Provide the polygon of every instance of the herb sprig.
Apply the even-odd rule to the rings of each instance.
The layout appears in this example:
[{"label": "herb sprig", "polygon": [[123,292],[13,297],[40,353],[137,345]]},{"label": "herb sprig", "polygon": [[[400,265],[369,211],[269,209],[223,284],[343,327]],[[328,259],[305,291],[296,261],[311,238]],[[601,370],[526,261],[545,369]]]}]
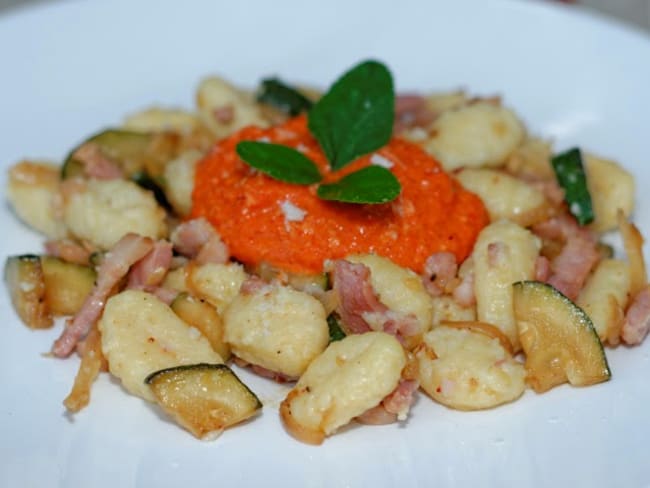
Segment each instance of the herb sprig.
[{"label": "herb sprig", "polygon": [[316,183],[322,180],[322,176],[313,161],[300,152],[288,146],[263,142],[249,141],[242,141],[237,145],[236,150],[239,156],[251,166],[267,174],[272,177],[289,183],[300,184],[309,184]]},{"label": "herb sprig", "polygon": [[[268,93],[270,87],[274,94],[274,103],[279,106],[286,104],[288,114],[308,110],[308,128],[318,142],[329,161],[332,171],[340,170],[359,157],[381,148],[389,142],[392,133],[395,99],[392,76],[385,65],[371,60],[360,63],[341,76],[318,102],[310,108],[308,104],[296,103],[303,95],[277,80],[265,80],[263,87]],[[315,163],[301,152],[285,145],[248,141],[242,141],[237,146],[237,152],[241,159],[253,167],[273,178],[293,184],[312,184],[321,181],[322,177]],[[386,203],[396,198],[401,191],[401,185],[397,179],[388,169],[376,166],[370,166],[349,174],[337,182],[319,185],[317,195],[322,199],[361,204]]]}]

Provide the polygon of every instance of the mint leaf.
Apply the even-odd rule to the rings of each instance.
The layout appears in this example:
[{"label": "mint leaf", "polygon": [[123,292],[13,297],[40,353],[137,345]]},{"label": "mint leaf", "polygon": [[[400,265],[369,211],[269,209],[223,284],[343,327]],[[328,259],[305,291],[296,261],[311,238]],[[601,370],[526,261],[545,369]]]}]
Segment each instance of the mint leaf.
[{"label": "mint leaf", "polygon": [[399,194],[401,190],[401,186],[399,182],[392,172],[385,168],[377,166],[369,166],[349,174],[337,182],[329,184],[322,184],[318,187],[317,194],[321,199],[339,201],[348,203],[367,204],[386,203],[396,198]]},{"label": "mint leaf", "polygon": [[285,182],[297,184],[310,184],[319,182],[322,178],[318,169],[314,162],[300,152],[290,147],[278,144],[253,141],[242,141],[237,144],[236,149],[237,153],[244,162],[273,178]]},{"label": "mint leaf", "polygon": [[263,79],[257,94],[257,101],[263,103],[270,105],[291,116],[295,116],[304,111],[308,111],[314,103],[293,87],[287,85],[277,78]]},{"label": "mint leaf", "polygon": [[328,158],[332,170],[340,169],[358,157],[378,149],[389,142],[392,132],[394,117],[394,104],[395,100],[392,77],[388,69],[381,63],[374,61],[366,61],[352,68],[334,83],[330,89],[309,111],[308,128],[317,140]]}]

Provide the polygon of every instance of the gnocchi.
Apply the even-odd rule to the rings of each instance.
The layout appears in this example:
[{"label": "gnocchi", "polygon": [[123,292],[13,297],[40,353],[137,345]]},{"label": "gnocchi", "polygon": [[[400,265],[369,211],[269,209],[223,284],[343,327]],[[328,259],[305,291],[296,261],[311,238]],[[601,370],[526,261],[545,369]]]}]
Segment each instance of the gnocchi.
[{"label": "gnocchi", "polygon": [[426,393],[436,401],[451,408],[466,410],[491,408],[501,404],[513,401],[523,394],[525,387],[525,370],[523,365],[517,362],[497,338],[472,330],[442,325],[425,334],[423,343],[416,351],[420,384]]},{"label": "gnocchi", "polygon": [[200,265],[193,265],[187,271],[185,283],[187,287],[194,295],[207,301],[217,308],[220,315],[230,303],[237,295],[247,276],[242,266],[234,263],[226,264],[207,263]]},{"label": "gnocchi", "polygon": [[89,180],[81,183],[72,180],[72,189],[64,202],[63,219],[71,234],[80,239],[88,241],[102,249],[109,249],[124,235],[130,232],[157,239],[163,237],[167,230],[164,211],[156,202],[152,194],[144,190],[134,183],[126,180]]},{"label": "gnocchi", "polygon": [[[388,259],[380,256],[370,254],[349,256],[345,259],[351,262],[365,264],[370,270],[370,279],[373,289],[377,292],[379,300],[392,310],[405,315],[411,314],[417,318],[419,325],[420,333],[426,332],[430,327],[432,320],[432,305],[431,300],[424,287],[421,278],[412,271],[397,265]],[[372,325],[372,317],[367,317],[368,322]]]},{"label": "gnocchi", "polygon": [[211,347],[207,339],[196,329],[186,324],[165,304],[149,293],[136,290],[126,290],[110,298],[107,302],[103,315],[98,324],[101,335],[101,346],[103,354],[107,358],[110,372],[119,379],[126,390],[133,394],[151,402],[155,401],[153,394],[144,381],[149,374],[169,367],[187,364],[206,363],[223,363],[222,359]]},{"label": "gnocchi", "polygon": [[196,100],[201,120],[212,132],[216,138],[222,138],[237,130],[249,125],[256,125],[264,128],[267,124],[258,107],[251,98],[221,78],[215,77],[203,79],[197,90]]},{"label": "gnocchi", "polygon": [[435,121],[430,130],[433,135],[425,144],[425,149],[439,160],[445,169],[449,171],[464,167],[500,166],[522,141],[525,134],[524,127],[512,111],[504,107],[485,102],[479,102],[454,110],[445,112]]},{"label": "gnocchi", "polygon": [[261,285],[256,291],[239,293],[224,311],[224,322],[225,340],[239,358],[290,378],[297,378],[303,373],[313,359],[325,349],[329,340],[329,335],[325,312],[321,303],[314,297],[286,286],[276,285]]},{"label": "gnocchi", "polygon": [[340,341],[331,343],[325,351],[312,362],[282,403],[280,410],[281,417],[288,431],[302,441],[317,444],[359,415],[379,404],[381,400],[396,388],[401,377],[402,370],[406,364],[406,355],[400,343],[392,336],[382,332],[367,332],[369,333],[351,335]]},{"label": "gnocchi", "polygon": [[512,306],[512,284],[517,281],[533,279],[535,274],[535,263],[541,247],[540,240],[529,231],[510,221],[503,220],[486,226],[480,234],[475,245],[472,256],[474,264],[476,305],[477,304],[477,320],[495,325],[509,337],[516,351],[520,348],[519,339]]},{"label": "gnocchi", "polygon": [[60,215],[61,200],[59,193],[59,168],[52,164],[43,162],[22,161],[10,168],[6,191],[7,198],[19,218],[36,230],[50,238],[63,238],[66,234],[66,227]]}]

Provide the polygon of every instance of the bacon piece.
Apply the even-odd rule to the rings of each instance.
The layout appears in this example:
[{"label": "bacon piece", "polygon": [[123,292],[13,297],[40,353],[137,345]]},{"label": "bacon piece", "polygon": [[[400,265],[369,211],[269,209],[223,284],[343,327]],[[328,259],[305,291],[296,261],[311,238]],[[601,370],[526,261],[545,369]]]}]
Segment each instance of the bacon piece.
[{"label": "bacon piece", "polygon": [[559,254],[553,258],[550,264],[551,273],[546,281],[572,300],[576,299],[582,287],[592,268],[598,263],[600,256],[597,247],[597,238],[595,234],[585,227],[580,227],[572,216],[567,214],[552,218],[533,227],[533,232],[543,238],[565,242]]},{"label": "bacon piece", "polygon": [[388,310],[386,306],[379,301],[369,280],[370,274],[369,268],[362,264],[356,264],[343,260],[336,260],[333,266],[333,288],[338,298],[338,305],[337,310],[343,323],[350,333],[364,333],[372,330],[363,317],[364,313],[375,311],[381,313]]},{"label": "bacon piece", "polygon": [[569,239],[558,256],[551,263],[551,267],[552,273],[547,282],[572,300],[576,299],[585,281],[594,265],[599,261],[600,256],[593,243],[578,236],[569,238]]},{"label": "bacon piece", "polygon": [[385,425],[393,423],[397,421],[397,414],[388,412],[381,403],[378,405],[369,409],[354,419],[362,424],[371,425]]},{"label": "bacon piece", "polygon": [[[75,413],[87,406],[90,400],[90,392],[92,385],[100,372],[107,370],[107,362],[102,352],[101,345],[101,337],[98,328],[94,324],[83,343],[80,353],[81,360],[77,374],[75,378],[72,390],[63,402],[68,412]],[[82,342],[78,345],[82,346]]]},{"label": "bacon piece", "polygon": [[348,333],[362,333],[374,330],[380,330],[393,335],[402,342],[404,338],[410,337],[419,333],[419,323],[413,315],[405,315],[390,309],[378,299],[370,281],[370,269],[365,265],[344,260],[338,260],[333,263],[333,289],[338,299],[337,311]]},{"label": "bacon piece", "polygon": [[153,241],[149,238],[130,233],[122,237],[105,257],[98,270],[96,284],[76,315],[67,321],[66,327],[60,337],[55,341],[52,351],[55,356],[61,358],[69,356],[81,339],[87,335],[92,326],[98,319],[102,312],[106,300],[114,286],[127,274],[130,267],[145,256],[153,247]]},{"label": "bacon piece", "polygon": [[626,313],[621,332],[621,337],[624,342],[629,345],[639,345],[644,339],[650,329],[650,285],[647,285],[635,296]]},{"label": "bacon piece", "polygon": [[233,357],[233,362],[238,366],[244,368],[248,368],[256,374],[265,378],[270,379],[280,384],[297,381],[297,378],[291,377],[281,373],[273,371],[258,365],[253,364],[241,358],[237,357]]},{"label": "bacon piece", "polygon": [[147,291],[151,291],[162,282],[171,264],[173,255],[172,250],[172,243],[162,240],[156,242],[146,256],[133,265],[128,275],[127,288]]},{"label": "bacon piece", "polygon": [[597,241],[597,236],[586,227],[581,227],[571,215],[567,214],[563,214],[551,218],[537,224],[532,227],[532,231],[540,237],[545,239],[566,241],[571,237],[579,236],[585,240],[591,241],[595,244]]},{"label": "bacon piece", "polygon": [[526,173],[517,175],[517,177],[542,193],[548,202],[555,207],[563,206],[565,194],[564,189],[560,186],[555,178],[541,177],[535,174],[527,174]]},{"label": "bacon piece", "polygon": [[535,279],[538,281],[546,282],[549,278],[551,274],[550,261],[544,256],[537,256],[535,264]]},{"label": "bacon piece", "polygon": [[232,104],[228,104],[223,106],[218,107],[213,110],[213,114],[216,121],[220,123],[225,124],[231,123],[234,119],[235,111],[234,113],[234,108]]},{"label": "bacon piece", "polygon": [[454,283],[458,270],[455,255],[449,252],[437,252],[428,257],[424,266],[424,273],[425,277],[424,281],[425,287],[432,296],[439,296],[448,291],[448,288]]},{"label": "bacon piece", "polygon": [[175,299],[178,293],[177,291],[164,288],[160,286],[171,265],[173,256],[172,247],[171,243],[163,240],[156,242],[151,250],[145,256],[132,266],[128,274],[127,288],[142,290],[152,294],[168,305]]},{"label": "bacon piece", "polygon": [[240,293],[247,295],[251,295],[260,292],[266,288],[270,288],[270,285],[260,278],[258,276],[252,275],[245,280],[242,284],[240,288]]},{"label": "bacon piece", "polygon": [[196,260],[199,264],[210,263],[214,263],[221,264],[227,262],[229,255],[229,251],[227,246],[213,227],[203,218],[199,218],[184,222],[175,229],[171,236],[171,240],[176,251],[183,255]]},{"label": "bacon piece", "polygon": [[168,305],[170,305],[176,299],[179,294],[177,290],[166,288],[160,286],[156,286],[149,290],[146,290],[150,293],[156,296],[159,300]]},{"label": "bacon piece", "polygon": [[383,400],[382,403],[387,412],[396,414],[399,420],[405,420],[407,413],[415,398],[414,394],[419,387],[419,382],[416,380],[409,380],[401,379],[396,389]]},{"label": "bacon piece", "polygon": [[215,233],[202,247],[196,257],[197,264],[214,263],[219,264],[226,263],[229,258],[229,250],[226,244],[221,239],[219,235]]},{"label": "bacon piece", "polygon": [[90,257],[93,251],[92,246],[85,246],[69,239],[60,239],[45,242],[45,249],[48,254],[59,258],[71,263],[74,263],[88,266]]},{"label": "bacon piece", "polygon": [[382,400],[380,404],[368,410],[355,419],[361,423],[372,425],[383,425],[405,420],[409,410],[415,399],[414,394],[419,387],[419,382],[415,380],[409,380],[401,379],[396,388]]},{"label": "bacon piece", "polygon": [[[401,340],[402,338],[416,336],[420,331],[420,325],[418,320],[413,314],[405,315],[387,308],[387,311],[383,313],[380,319],[383,323],[380,330],[395,336]],[[364,314],[364,318],[372,322],[368,316],[370,314]],[[376,321],[377,317],[375,314],[374,318]]]},{"label": "bacon piece", "polygon": [[106,180],[115,179],[123,178],[123,171],[116,163],[102,153],[100,146],[93,142],[89,142],[84,144],[75,151],[73,157],[84,164],[84,171],[86,175],[93,178]]},{"label": "bacon piece", "polygon": [[436,119],[437,114],[430,109],[427,104],[426,98],[420,95],[410,94],[403,94],[397,96],[395,100],[395,113],[394,132],[398,133],[412,127],[422,127],[427,126]]}]

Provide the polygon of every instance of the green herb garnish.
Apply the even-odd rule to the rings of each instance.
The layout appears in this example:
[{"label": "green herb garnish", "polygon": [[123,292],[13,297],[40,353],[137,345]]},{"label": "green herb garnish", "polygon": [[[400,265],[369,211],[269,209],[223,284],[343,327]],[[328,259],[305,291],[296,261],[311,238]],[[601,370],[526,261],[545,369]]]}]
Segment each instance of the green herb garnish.
[{"label": "green herb garnish", "polygon": [[327,318],[327,322],[329,330],[330,343],[344,339],[346,335],[343,331],[336,316],[334,314],[330,314]]},{"label": "green herb garnish", "polygon": [[339,201],[343,202],[361,204],[368,204],[385,203],[394,199],[399,195],[401,188],[400,184],[396,177],[388,169],[378,166],[369,166],[349,174],[337,182],[329,184],[321,184],[316,192],[321,199]]},{"label": "green herb garnish", "polygon": [[585,225],[590,223],[594,220],[594,216],[591,197],[588,189],[586,175],[584,169],[582,154],[579,148],[573,148],[552,158],[551,162],[555,172],[558,183],[564,190],[565,196],[565,200],[568,204],[570,213],[575,217],[580,225]]},{"label": "green herb garnish", "polygon": [[257,102],[265,103],[274,107],[282,112],[294,117],[302,112],[312,109],[313,102],[306,97],[296,89],[289,86],[276,78],[270,78],[262,81],[257,97]]},{"label": "green herb garnish", "polygon": [[360,156],[367,154],[387,144],[390,139],[393,127],[395,100],[392,77],[388,69],[382,64],[375,61],[366,61],[353,68],[336,81],[330,89],[314,106],[309,113],[308,127],[321,146],[327,157],[333,170],[339,169]]},{"label": "green herb garnish", "polygon": [[322,178],[318,169],[313,161],[300,152],[290,147],[278,144],[252,141],[243,141],[237,144],[236,150],[239,156],[251,166],[274,178],[285,182],[297,184],[310,184],[319,182]]},{"label": "green herb garnish", "polygon": [[[275,79],[263,80],[263,93],[257,97],[262,101],[262,94],[267,102],[294,112],[308,109],[308,128],[319,143],[328,159],[332,170],[339,170],[357,158],[380,148],[388,143],[392,134],[395,100],[392,76],[384,65],[375,61],[365,61],[345,73],[311,109],[299,98],[304,98],[301,94]],[[245,162],[275,179],[296,184],[311,184],[321,181],[321,176],[316,165],[302,153],[283,145],[249,141],[237,143],[237,153]],[[373,204],[389,202],[397,197],[401,191],[401,185],[395,176],[385,167],[369,166],[346,176],[335,183],[321,184],[316,192],[321,199],[360,204]]]}]

